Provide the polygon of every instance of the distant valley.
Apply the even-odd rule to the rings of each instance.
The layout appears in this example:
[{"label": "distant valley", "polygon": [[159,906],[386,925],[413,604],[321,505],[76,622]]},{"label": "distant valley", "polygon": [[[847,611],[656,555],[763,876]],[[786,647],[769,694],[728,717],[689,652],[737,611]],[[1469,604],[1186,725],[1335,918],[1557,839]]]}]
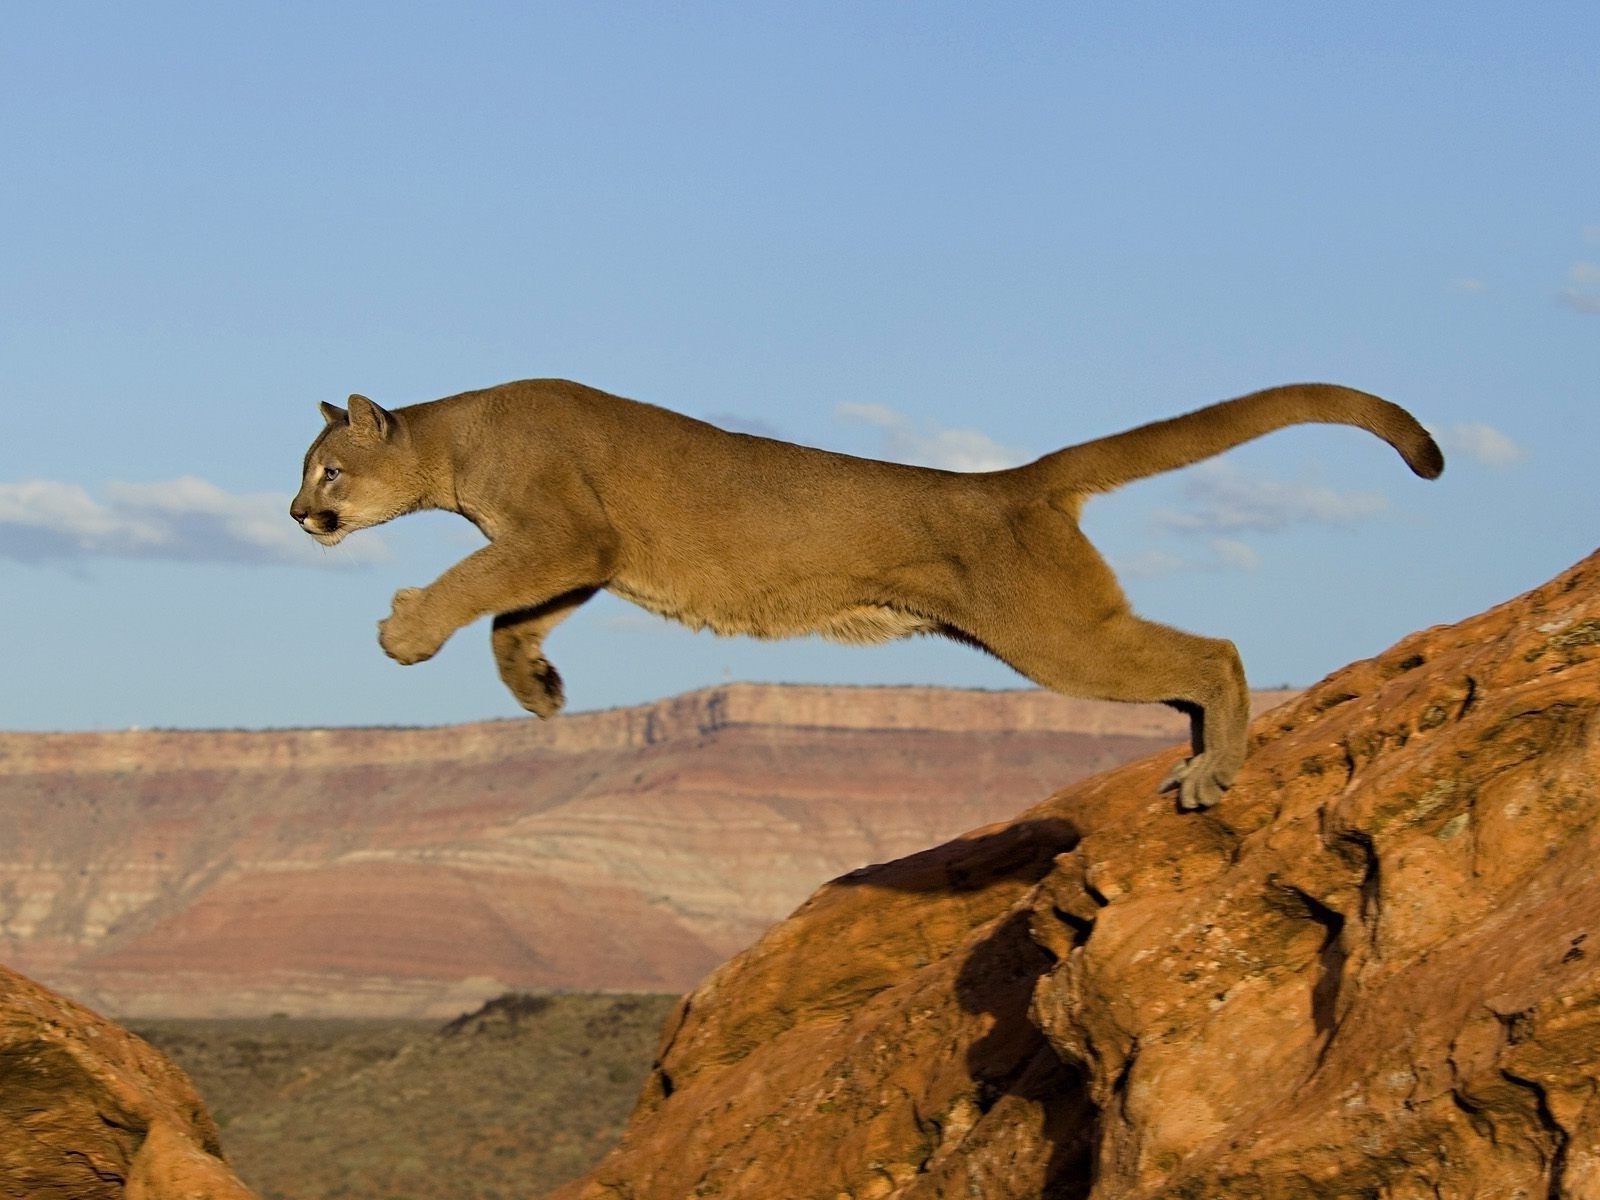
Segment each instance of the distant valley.
[{"label": "distant valley", "polygon": [[[507,990],[681,992],[792,909],[823,880],[1001,819],[1069,782],[1182,740],[1187,723],[1163,707],[1097,704],[1040,693],[734,684],[630,709],[440,728],[0,734],[0,960],[105,1011],[149,1017],[266,1016],[449,1017]],[[1257,693],[1258,711],[1294,693]]]}]

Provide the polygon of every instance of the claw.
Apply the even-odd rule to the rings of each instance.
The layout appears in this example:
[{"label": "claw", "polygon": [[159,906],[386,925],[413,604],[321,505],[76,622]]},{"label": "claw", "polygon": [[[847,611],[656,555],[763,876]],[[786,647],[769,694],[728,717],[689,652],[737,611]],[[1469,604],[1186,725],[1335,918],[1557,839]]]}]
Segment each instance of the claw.
[{"label": "claw", "polygon": [[1158,792],[1163,793],[1178,789],[1187,777],[1194,759],[1184,759],[1175,764],[1158,787]]},{"label": "claw", "polygon": [[1200,811],[1211,807],[1220,801],[1223,792],[1212,780],[1206,779],[1186,781],[1186,786],[1180,790],[1179,803],[1180,808],[1185,811]]},{"label": "claw", "polygon": [[1211,807],[1219,802],[1226,787],[1209,768],[1203,755],[1197,755],[1176,764],[1164,779],[1158,790],[1162,793],[1178,790],[1178,808],[1183,811],[1200,811]]}]

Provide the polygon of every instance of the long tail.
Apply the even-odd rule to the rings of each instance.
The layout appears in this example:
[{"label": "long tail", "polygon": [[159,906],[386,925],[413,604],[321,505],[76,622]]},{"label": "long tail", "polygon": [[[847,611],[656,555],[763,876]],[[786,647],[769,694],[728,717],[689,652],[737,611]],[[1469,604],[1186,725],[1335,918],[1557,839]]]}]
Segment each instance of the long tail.
[{"label": "long tail", "polygon": [[1416,474],[1429,480],[1440,475],[1445,464],[1439,446],[1418,421],[1402,407],[1367,393],[1331,384],[1310,383],[1271,388],[1117,434],[1060,450],[1018,469],[1018,474],[1033,475],[1049,494],[1105,492],[1132,481],[1192,464],[1275,430],[1299,423],[1349,424],[1369,431],[1392,445]]}]

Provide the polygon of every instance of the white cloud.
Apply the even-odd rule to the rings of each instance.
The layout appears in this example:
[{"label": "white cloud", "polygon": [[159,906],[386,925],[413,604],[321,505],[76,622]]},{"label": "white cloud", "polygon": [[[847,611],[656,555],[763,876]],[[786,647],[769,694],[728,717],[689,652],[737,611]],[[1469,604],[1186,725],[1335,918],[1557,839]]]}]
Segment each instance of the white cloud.
[{"label": "white cloud", "polygon": [[1123,574],[1135,577],[1155,577],[1188,571],[1212,572],[1233,570],[1254,571],[1260,564],[1260,556],[1253,548],[1235,539],[1216,537],[1206,542],[1206,553],[1198,556],[1186,556],[1162,550],[1146,550],[1136,555],[1118,560],[1116,565]]},{"label": "white cloud", "polygon": [[705,416],[706,421],[723,429],[773,439],[781,439],[782,433],[778,428],[763,419],[725,411],[718,411]]},{"label": "white cloud", "polygon": [[1152,549],[1130,556],[1119,557],[1114,564],[1121,575],[1136,577],[1155,577],[1172,574],[1192,567],[1189,560],[1170,552]]},{"label": "white cloud", "polygon": [[918,423],[907,415],[880,404],[846,403],[837,404],[836,414],[842,418],[873,426],[883,431],[886,455],[897,461],[961,472],[973,472],[999,470],[1019,465],[1026,458],[977,431],[941,428],[928,422]]},{"label": "white cloud", "polygon": [[1558,293],[1559,300],[1579,313],[1600,314],[1600,263],[1581,261],[1572,264],[1568,272],[1568,286]]},{"label": "white cloud", "polygon": [[1215,538],[1211,540],[1210,547],[1218,565],[1233,569],[1250,571],[1258,568],[1261,561],[1260,554],[1247,544],[1233,539],[1223,538]]},{"label": "white cloud", "polygon": [[99,500],[80,485],[47,480],[0,484],[0,557],[25,562],[76,561],[97,558],[330,566],[359,565],[387,557],[382,543],[369,537],[351,547],[328,550],[314,543],[288,517],[289,496],[270,493],[232,494],[201,478],[184,477],[157,483],[107,483]]},{"label": "white cloud", "polygon": [[647,611],[630,609],[626,611],[607,614],[599,619],[598,624],[608,632],[624,634],[655,634],[683,627],[667,619]]},{"label": "white cloud", "polygon": [[1447,451],[1467,457],[1483,465],[1495,468],[1509,467],[1525,459],[1529,452],[1502,432],[1484,423],[1471,422],[1454,425],[1438,433],[1439,440]]},{"label": "white cloud", "polygon": [[1451,288],[1456,291],[1466,294],[1480,294],[1487,291],[1487,285],[1483,280],[1476,278],[1460,278],[1452,281]]},{"label": "white cloud", "polygon": [[1156,514],[1157,523],[1167,529],[1225,534],[1245,531],[1272,532],[1300,523],[1344,524],[1372,518],[1388,508],[1383,495],[1369,492],[1342,492],[1320,485],[1263,478],[1247,474],[1225,462],[1208,462],[1194,469],[1184,484],[1184,493],[1192,508],[1183,511],[1162,510]]},{"label": "white cloud", "polygon": [[[1199,552],[1152,549],[1118,561],[1119,569],[1132,576],[1161,576],[1179,572],[1254,571],[1261,565],[1261,553],[1234,534],[1275,532],[1297,524],[1348,524],[1374,518],[1389,507],[1383,494],[1367,492],[1344,492],[1317,484],[1260,477],[1244,471],[1226,461],[1208,461],[1190,470],[1183,481],[1184,509],[1160,509],[1153,515],[1156,526],[1165,532],[1202,536]],[[1479,439],[1487,446],[1491,439]]]}]

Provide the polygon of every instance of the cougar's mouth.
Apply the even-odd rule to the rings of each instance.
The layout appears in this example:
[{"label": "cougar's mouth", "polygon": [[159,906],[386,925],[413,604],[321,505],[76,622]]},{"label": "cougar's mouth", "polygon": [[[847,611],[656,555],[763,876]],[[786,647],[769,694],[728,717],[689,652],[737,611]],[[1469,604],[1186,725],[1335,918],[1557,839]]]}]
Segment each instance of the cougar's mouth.
[{"label": "cougar's mouth", "polygon": [[345,532],[338,514],[330,511],[309,514],[301,524],[304,530],[319,541],[326,545],[331,545],[340,540]]}]

